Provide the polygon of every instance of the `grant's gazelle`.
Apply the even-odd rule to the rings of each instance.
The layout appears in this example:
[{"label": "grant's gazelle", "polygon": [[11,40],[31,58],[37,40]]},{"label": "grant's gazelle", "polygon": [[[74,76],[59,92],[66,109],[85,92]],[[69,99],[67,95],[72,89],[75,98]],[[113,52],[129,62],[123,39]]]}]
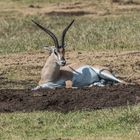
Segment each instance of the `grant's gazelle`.
[{"label": "grant's gazelle", "polygon": [[33,21],[36,25],[48,34],[53,40],[55,45],[54,47],[50,47],[51,52],[41,72],[41,80],[39,81],[39,85],[35,88],[33,89],[36,90],[42,88],[46,88],[52,89],[65,87],[68,88],[89,87],[94,85],[103,86],[109,83],[121,83],[125,84],[125,82],[115,77],[108,68],[100,66],[94,66],[79,64],[81,65],[77,64],[66,65],[65,54],[65,36],[68,30],[71,26],[73,24],[74,20],[63,30],[61,38],[61,44],[59,44],[58,40],[54,33],[53,33],[48,29],[44,27],[35,21]]}]

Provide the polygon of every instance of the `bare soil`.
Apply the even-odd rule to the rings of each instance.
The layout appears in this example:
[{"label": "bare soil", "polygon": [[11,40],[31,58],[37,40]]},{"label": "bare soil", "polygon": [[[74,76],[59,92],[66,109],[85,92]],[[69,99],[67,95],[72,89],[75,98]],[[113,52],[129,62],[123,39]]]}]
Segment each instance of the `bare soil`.
[{"label": "bare soil", "polygon": [[27,112],[44,110],[51,111],[58,111],[65,112],[77,110],[92,110],[105,108],[109,108],[121,106],[132,105],[138,104],[140,101],[140,51],[134,52],[97,52],[93,51],[89,52],[68,52],[67,50],[66,57],[67,61],[71,63],[76,62],[80,63],[84,63],[92,65],[97,64],[109,67],[114,71],[117,72],[121,79],[134,84],[132,85],[121,85],[101,87],[97,87],[78,89],[65,89],[47,90],[31,91],[31,88],[36,86],[40,78],[40,72],[46,60],[47,56],[45,52],[40,52],[24,53],[5,55],[0,56],[0,64],[1,68],[0,73],[0,112],[13,112],[18,111]]},{"label": "bare soil", "polygon": [[58,111],[65,112],[79,110],[92,110],[99,109],[116,107],[120,106],[133,105],[138,104],[140,101],[140,85],[124,85],[120,85],[116,86],[98,87],[97,87],[78,89],[77,90],[71,89],[67,89],[47,90],[32,91],[28,90],[14,90],[10,89],[4,90],[0,90],[0,112],[11,112],[20,111],[24,112],[39,111],[47,110],[48,111]]},{"label": "bare soil", "polygon": [[98,16],[115,15],[119,15],[123,13],[124,14],[132,12],[136,12],[140,11],[140,4],[139,0],[134,0],[133,3],[122,2],[125,0],[121,0],[123,1],[119,3],[120,2],[103,1],[104,2],[92,1],[88,0],[84,1],[80,0],[79,2],[69,2],[51,3],[42,3],[30,4],[16,3],[11,1],[8,4],[4,2],[0,2],[1,12],[4,13],[2,12],[7,13],[5,12],[11,13],[9,12],[19,15],[17,14],[21,15],[21,14],[26,16],[29,15],[34,15],[38,14],[41,15],[43,14],[53,16],[51,15],[64,16],[72,16],[70,15],[77,16]]}]

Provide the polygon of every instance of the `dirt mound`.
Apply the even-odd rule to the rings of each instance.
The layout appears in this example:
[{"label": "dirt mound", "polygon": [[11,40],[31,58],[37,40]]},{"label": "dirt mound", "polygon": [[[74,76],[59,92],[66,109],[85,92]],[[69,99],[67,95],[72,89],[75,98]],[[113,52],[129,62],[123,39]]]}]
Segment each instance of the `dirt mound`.
[{"label": "dirt mound", "polygon": [[136,104],[140,102],[140,85],[119,85],[117,86],[97,87],[88,88],[76,89],[78,90],[71,89],[67,89],[47,90],[42,90],[36,91],[24,90],[6,89],[0,90],[0,112],[12,112],[19,111],[28,112],[40,110],[57,111],[65,112],[79,110],[92,110],[96,109],[109,108],[113,107],[131,105]]},{"label": "dirt mound", "polygon": [[53,16],[81,16],[86,15],[93,14],[93,12],[79,11],[69,11],[71,12],[63,11],[53,11],[46,13],[46,15]]}]

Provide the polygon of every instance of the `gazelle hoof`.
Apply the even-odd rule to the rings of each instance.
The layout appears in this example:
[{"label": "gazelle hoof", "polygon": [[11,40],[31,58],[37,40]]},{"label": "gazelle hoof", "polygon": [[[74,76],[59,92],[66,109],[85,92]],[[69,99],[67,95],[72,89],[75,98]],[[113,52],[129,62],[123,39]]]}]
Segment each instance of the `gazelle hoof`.
[{"label": "gazelle hoof", "polygon": [[35,91],[41,88],[42,87],[38,86],[36,87],[31,89],[31,91]]}]

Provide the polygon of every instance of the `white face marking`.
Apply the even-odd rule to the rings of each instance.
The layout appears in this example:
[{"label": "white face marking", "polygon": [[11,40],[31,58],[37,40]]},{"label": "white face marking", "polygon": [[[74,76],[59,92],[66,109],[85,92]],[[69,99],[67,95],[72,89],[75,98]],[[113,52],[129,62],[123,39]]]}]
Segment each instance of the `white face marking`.
[{"label": "white face marking", "polygon": [[66,60],[62,60],[61,56],[57,49],[55,47],[54,49],[53,47],[52,52],[54,55],[57,61],[57,62],[60,66],[64,66],[64,61]]},{"label": "white face marking", "polygon": [[62,60],[61,59],[59,52],[58,53],[57,49],[54,48],[53,51],[53,53],[55,57],[58,62]]}]

